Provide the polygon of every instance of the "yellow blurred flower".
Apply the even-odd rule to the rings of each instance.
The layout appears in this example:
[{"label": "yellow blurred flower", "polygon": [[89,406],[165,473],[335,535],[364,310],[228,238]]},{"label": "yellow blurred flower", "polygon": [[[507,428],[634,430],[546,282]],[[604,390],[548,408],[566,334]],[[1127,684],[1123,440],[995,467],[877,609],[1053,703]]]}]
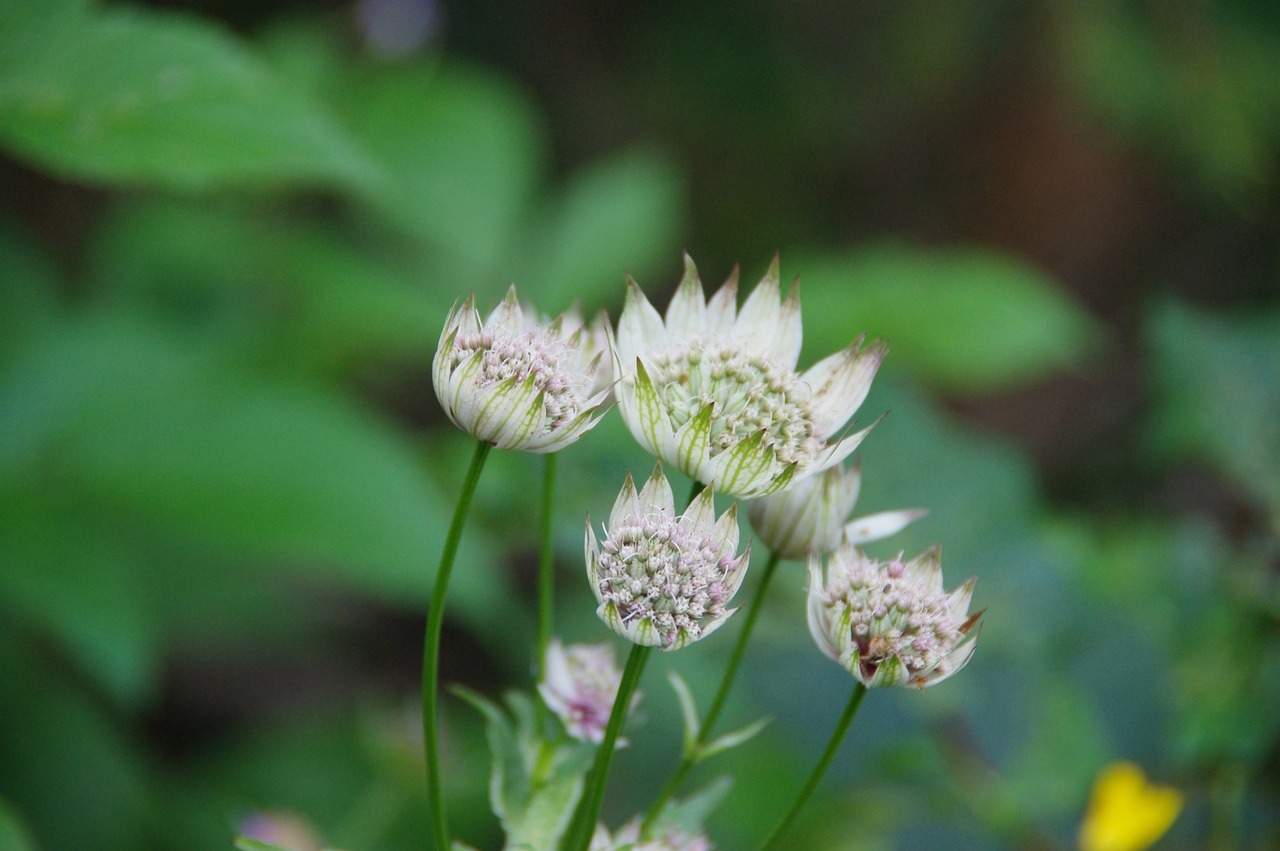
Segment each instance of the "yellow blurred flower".
[{"label": "yellow blurred flower", "polygon": [[1128,762],[1116,762],[1107,766],[1097,778],[1079,834],[1079,851],[1141,851],[1150,847],[1166,832],[1176,819],[1183,805],[1184,795],[1175,788],[1150,784],[1138,766]]}]

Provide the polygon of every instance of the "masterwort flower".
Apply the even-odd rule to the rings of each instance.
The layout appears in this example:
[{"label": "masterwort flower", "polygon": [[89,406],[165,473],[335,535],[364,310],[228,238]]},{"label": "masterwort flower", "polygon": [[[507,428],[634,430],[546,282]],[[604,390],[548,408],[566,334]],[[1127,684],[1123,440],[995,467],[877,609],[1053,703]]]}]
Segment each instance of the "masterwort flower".
[{"label": "masterwort flower", "polygon": [[611,331],[607,314],[604,310],[599,311],[591,322],[586,323],[578,305],[574,305],[554,320],[537,312],[532,305],[524,303],[525,328],[544,327],[548,334],[559,337],[566,344],[578,350],[580,362],[593,366],[591,381],[586,393],[593,396],[602,391],[611,391],[613,382],[611,358],[607,357]]},{"label": "masterwort flower", "polygon": [[[547,706],[561,719],[569,735],[581,741],[601,743],[605,731],[621,680],[621,672],[616,664],[613,648],[607,644],[594,645],[576,644],[566,647],[556,638],[548,644],[544,668],[544,680],[538,684],[538,690]],[[637,693],[632,699],[632,709],[641,696]]]},{"label": "masterwort flower", "polygon": [[691,834],[677,828],[668,829],[660,836],[641,841],[640,836],[641,819],[636,818],[612,835],[604,824],[598,824],[588,851],[712,851],[715,847],[701,831]]},{"label": "masterwort flower", "polygon": [[886,349],[881,343],[865,345],[862,337],[802,373],[795,372],[802,338],[798,284],[782,300],[777,259],[738,311],[736,273],[707,301],[693,261],[686,255],[684,276],[663,319],[631,278],[615,344],[614,374],[620,411],[633,436],[653,454],[701,482],[714,482],[721,492],[749,499],[782,490],[793,482],[838,464],[857,447],[870,429],[842,437],[835,437],[864,400]]},{"label": "masterwort flower", "polygon": [[842,665],[867,687],[911,685],[923,688],[937,683],[965,667],[976,647],[976,635],[969,634],[982,613],[967,614],[975,579],[971,579],[949,594],[943,591],[939,548],[932,548],[908,563],[897,559],[881,564],[850,544],[844,544],[829,556],[824,581],[822,556],[809,557],[808,625],[817,645],[828,656]]},{"label": "masterwort flower", "polygon": [[739,537],[735,504],[716,519],[711,485],[704,489],[680,517],[675,516],[673,493],[659,463],[639,494],[629,473],[610,515],[603,542],[598,541],[588,518],[585,545],[587,572],[599,604],[597,614],[610,628],[633,643],[673,651],[701,638],[718,628],[734,611],[725,607],[740,586],[749,560],[749,549],[735,556]]},{"label": "masterwort flower", "polygon": [[858,545],[893,535],[928,512],[921,509],[894,510],[863,516],[846,522],[857,501],[861,485],[860,467],[835,466],[792,485],[787,490],[751,501],[748,505],[748,514],[753,530],[770,551],[782,558],[799,559],[808,555],[834,551],[844,541]]},{"label": "masterwort flower", "polygon": [[482,323],[473,295],[452,309],[444,325],[433,364],[433,383],[442,407],[455,425],[498,448],[543,453],[556,451],[577,440],[597,423],[609,390],[596,388],[601,351],[591,340],[592,330],[578,320],[561,316],[547,325],[538,324],[520,305],[513,284],[504,299]]},{"label": "masterwort flower", "polygon": [[1139,766],[1128,762],[1117,762],[1109,765],[1101,772],[1094,786],[1087,811],[1079,833],[1078,844],[1080,851],[1143,851],[1153,845],[1169,828],[1180,813],[1184,800],[1181,792],[1175,788],[1150,784]]}]

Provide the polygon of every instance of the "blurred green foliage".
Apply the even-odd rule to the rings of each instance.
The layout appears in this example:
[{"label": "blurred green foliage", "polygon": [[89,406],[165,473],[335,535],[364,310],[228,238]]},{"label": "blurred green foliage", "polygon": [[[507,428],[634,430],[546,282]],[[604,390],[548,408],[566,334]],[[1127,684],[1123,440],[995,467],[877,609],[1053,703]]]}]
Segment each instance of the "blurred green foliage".
[{"label": "blurred green foliage", "polygon": [[[1091,780],[1106,761],[1129,757],[1188,792],[1189,807],[1162,848],[1270,848],[1280,841],[1276,773],[1280,723],[1280,312],[1275,286],[1280,23],[1266,4],[868,4],[865,9],[682,6],[622,20],[642,50],[615,68],[635,116],[604,99],[531,92],[478,48],[487,37],[539,41],[498,24],[494,4],[449,6],[463,50],[431,43],[400,59],[381,56],[343,16],[204,2],[205,13],[72,0],[13,0],[0,6],[0,811],[0,849],[228,849],[238,820],[254,810],[297,811],[350,851],[420,847],[426,828],[413,707],[423,605],[469,445],[436,411],[427,369],[447,307],[467,291],[491,305],[512,280],[542,310],[617,308],[629,272],[663,305],[690,244],[710,285],[739,253],[752,280],[774,250],[802,281],[807,363],[865,332],[893,345],[863,416],[891,412],[865,443],[862,511],[921,505],[932,512],[880,552],[943,544],[949,586],[975,574],[986,623],[974,665],[936,691],[873,694],[795,841],[819,849],[1070,847]],[[964,227],[969,204],[937,212],[936,175],[964,196],[963,159],[915,176],[929,137],[940,150],[987,143],[981,103],[1001,88],[985,69],[1026,31],[1046,38],[1028,100],[1046,96],[1137,160],[1151,153],[1165,195],[1182,199],[1153,269],[1128,241],[1122,294],[1105,296],[1004,232]],[[792,564],[769,604],[728,726],[765,714],[776,719],[750,746],[713,764],[736,779],[709,831],[723,849],[750,847],[775,819],[778,783],[800,783],[852,684],[814,649],[802,624],[803,572]],[[537,459],[511,455],[489,465],[455,576],[444,675],[492,697],[527,678]],[[581,517],[605,513],[626,470],[644,474],[651,463],[612,416],[560,462],[560,630],[572,640],[605,640],[580,574]],[[644,807],[674,763],[681,721],[662,669],[679,669],[705,707],[729,639],[656,660],[644,685],[646,721],[619,757],[606,815],[616,825]],[[447,774],[460,832],[479,847],[496,846],[483,719],[466,704],[446,702]],[[1203,287],[1161,279],[1172,267],[1225,256],[1228,273]],[[1062,471],[1036,437],[1049,430],[1085,478]],[[529,49],[564,63],[576,57],[550,39]],[[985,131],[952,141],[956,114]],[[569,119],[598,108],[594,137]]]}]

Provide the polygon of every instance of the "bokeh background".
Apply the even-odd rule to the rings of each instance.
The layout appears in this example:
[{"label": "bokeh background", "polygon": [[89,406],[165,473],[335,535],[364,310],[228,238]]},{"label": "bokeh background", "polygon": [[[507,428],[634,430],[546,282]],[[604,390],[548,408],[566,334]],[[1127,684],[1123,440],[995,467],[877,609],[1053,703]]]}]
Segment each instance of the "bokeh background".
[{"label": "bokeh background", "polygon": [[[864,445],[862,511],[922,506],[932,513],[875,553],[942,545],[948,586],[977,574],[976,606],[989,609],[972,666],[937,689],[872,694],[791,848],[845,849],[1071,849],[1092,781],[1107,762],[1127,758],[1188,795],[1186,808],[1160,849],[1280,848],[1280,162],[1280,6],[1265,0],[1191,2],[699,0],[637,3],[370,0],[335,2],[5,0],[0,26],[0,846],[30,849],[227,849],[241,819],[258,810],[294,813],[350,851],[420,848],[426,834],[416,711],[424,602],[471,444],[440,415],[428,371],[443,317],[459,293],[492,305],[511,281],[543,310],[619,308],[628,271],[664,306],[688,250],[712,287],[738,262],[753,282],[780,251],[784,278],[802,277],[807,365],[864,331],[893,345],[861,420],[889,413]],[[708,830],[722,849],[752,848],[814,761],[853,683],[814,648],[803,623],[803,568],[789,564],[773,592],[726,723],[774,719],[753,743],[702,768],[697,779],[736,778]],[[539,457],[496,455],[485,472],[451,595],[443,677],[493,697],[528,682]],[[582,517],[605,515],[626,470],[645,475],[651,462],[614,415],[560,459],[560,632],[572,641],[607,641],[581,574]],[[648,668],[642,718],[616,763],[605,815],[615,826],[645,805],[677,758],[679,713],[662,673],[678,669],[705,703],[731,643],[733,626]],[[477,714],[456,699],[444,705],[455,828],[482,849],[501,843],[486,803],[488,755]]]}]

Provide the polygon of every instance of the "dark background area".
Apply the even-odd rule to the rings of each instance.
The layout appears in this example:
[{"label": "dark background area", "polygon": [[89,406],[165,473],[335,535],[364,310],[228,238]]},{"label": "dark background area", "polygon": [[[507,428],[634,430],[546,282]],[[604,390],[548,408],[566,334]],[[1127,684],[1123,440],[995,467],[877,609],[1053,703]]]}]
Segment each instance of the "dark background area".
[{"label": "dark background area", "polygon": [[[875,694],[802,830],[808,848],[1071,848],[1092,778],[1111,759],[1133,759],[1189,796],[1185,813],[1160,848],[1270,848],[1276,841],[1280,674],[1280,267],[1280,12],[1270,2],[542,3],[54,3],[0,11],[0,483],[0,826],[40,848],[228,848],[237,820],[256,810],[298,812],[341,848],[411,848],[424,829],[413,715],[425,593],[469,449],[435,405],[429,366],[442,319],[458,293],[493,304],[511,280],[548,314],[574,301],[618,315],[626,272],[663,308],[688,250],[711,288],[738,262],[752,282],[779,251],[784,276],[803,279],[807,365],[864,331],[893,349],[861,418],[891,412],[864,446],[864,511],[922,505],[932,512],[883,552],[943,544],[948,587],[975,573],[988,621],[972,668],[928,694]],[[491,695],[526,683],[534,558],[535,457],[497,457],[482,486],[445,641],[444,677]],[[800,578],[767,610],[759,652],[732,715],[778,719],[758,741],[723,759],[737,785],[708,829],[721,848],[749,847],[771,819],[770,782],[804,776],[849,685],[813,648],[799,618]],[[560,618],[570,640],[606,641],[580,577],[581,516],[603,516],[626,470],[642,475],[650,462],[614,416],[562,459]],[[607,817],[621,824],[664,779],[679,739],[675,705],[656,670],[645,683],[648,721],[621,758]],[[450,708],[459,825],[480,848],[499,844],[485,801],[488,763],[480,720],[459,703]],[[694,683],[710,679],[728,640],[662,660]]]}]

